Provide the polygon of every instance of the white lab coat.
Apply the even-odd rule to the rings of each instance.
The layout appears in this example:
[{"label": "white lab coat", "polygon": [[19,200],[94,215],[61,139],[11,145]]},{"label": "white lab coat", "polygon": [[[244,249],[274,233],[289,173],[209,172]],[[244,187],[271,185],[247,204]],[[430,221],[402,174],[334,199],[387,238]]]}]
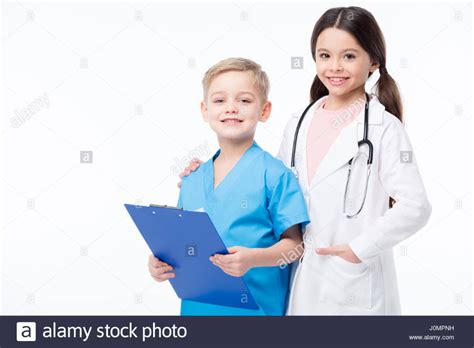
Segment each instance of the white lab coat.
[{"label": "white lab coat", "polygon": [[[386,110],[376,97],[372,96],[369,106],[369,125],[368,138],[373,144],[373,160],[365,205],[357,218],[347,219],[343,213],[343,200],[348,170],[348,162],[358,151],[358,142],[363,136],[364,109],[355,120],[343,129],[318,167],[314,179],[309,183],[307,178],[306,151],[307,134],[315,109],[321,104],[322,99],[316,102],[308,112],[300,129],[297,147],[295,164],[299,174],[299,182],[304,194],[311,220],[304,233],[305,251],[302,260],[297,263],[291,288],[287,314],[292,315],[322,315],[329,314],[364,315],[401,314],[393,250],[394,245],[409,237],[425,225],[431,213],[431,207],[413,154],[411,164],[400,159],[408,154],[400,151],[412,151],[412,147],[401,122]],[[315,253],[315,248],[331,246],[345,243],[349,245],[363,263],[351,263],[338,256],[321,256]],[[278,156],[290,168],[291,152],[295,129],[300,115],[295,115],[288,122]],[[393,208],[389,209],[389,196],[396,200]]]}]

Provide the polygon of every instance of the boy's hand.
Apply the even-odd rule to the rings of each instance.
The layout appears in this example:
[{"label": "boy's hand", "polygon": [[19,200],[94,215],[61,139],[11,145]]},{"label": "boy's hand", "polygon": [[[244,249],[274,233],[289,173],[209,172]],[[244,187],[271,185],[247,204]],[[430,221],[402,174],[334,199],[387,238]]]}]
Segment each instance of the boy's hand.
[{"label": "boy's hand", "polygon": [[[190,175],[190,173],[194,171],[203,163],[200,159],[194,158],[193,158],[189,164],[184,170],[183,172],[179,174],[180,179],[186,176]],[[178,187],[181,188],[181,186],[182,182],[180,180],[178,183]]]},{"label": "boy's hand", "polygon": [[255,257],[255,249],[238,246],[228,248],[229,254],[225,255],[220,254],[216,254],[210,257],[210,261],[215,265],[219,267],[226,273],[232,276],[237,277],[243,276],[248,270],[254,266],[253,262]]},{"label": "boy's hand", "polygon": [[175,273],[170,272],[173,268],[169,265],[166,263],[161,261],[153,255],[151,254],[149,257],[148,266],[150,274],[152,278],[159,282],[162,282],[175,277]]}]

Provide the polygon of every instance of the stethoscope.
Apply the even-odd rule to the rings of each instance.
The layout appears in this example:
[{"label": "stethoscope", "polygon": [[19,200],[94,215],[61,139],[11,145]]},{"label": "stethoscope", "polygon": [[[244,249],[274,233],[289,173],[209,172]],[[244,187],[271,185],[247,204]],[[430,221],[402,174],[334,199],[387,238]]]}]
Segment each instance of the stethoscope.
[{"label": "stethoscope", "polygon": [[[363,139],[358,142],[359,149],[363,145],[367,145],[368,149],[367,164],[367,173],[365,185],[365,189],[363,195],[362,203],[359,208],[350,213],[347,212],[347,195],[348,187],[351,175],[352,164],[354,157],[348,161],[349,167],[344,196],[343,212],[347,218],[352,218],[358,215],[362,209],[364,205],[367,192],[368,182],[371,170],[371,166],[373,158],[373,146],[368,137],[369,100],[369,94],[365,93],[366,98],[364,116],[364,128]],[[295,162],[297,142],[299,131],[303,121],[309,109],[315,104],[316,100],[310,103],[305,109],[299,119],[294,135],[291,159],[291,169],[296,177],[298,178],[298,170],[296,169]]]}]

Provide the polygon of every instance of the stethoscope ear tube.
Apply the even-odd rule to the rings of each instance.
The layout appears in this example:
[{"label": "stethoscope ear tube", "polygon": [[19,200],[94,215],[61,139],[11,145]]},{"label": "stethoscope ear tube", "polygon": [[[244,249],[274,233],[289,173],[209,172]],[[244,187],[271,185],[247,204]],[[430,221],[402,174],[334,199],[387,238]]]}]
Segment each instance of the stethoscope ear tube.
[{"label": "stethoscope ear tube", "polygon": [[366,189],[364,192],[362,203],[359,209],[355,213],[351,214],[347,214],[346,211],[345,202],[346,202],[348,186],[351,169],[351,167],[349,167],[348,173],[348,177],[346,181],[346,185],[344,195],[343,212],[346,216],[346,218],[351,219],[357,217],[358,215],[362,210],[364,206],[367,194],[367,186],[371,171],[371,165],[369,164],[367,168],[367,172],[365,185]]},{"label": "stethoscope ear tube", "polygon": [[[369,113],[369,107],[370,97],[368,93],[365,93],[366,99],[366,101],[364,109],[364,128],[363,139],[358,142],[359,149],[361,145],[367,145],[369,149],[367,164],[370,165],[372,164],[373,156],[373,146],[371,142],[368,138]],[[351,163],[352,159],[349,163],[350,165]]]},{"label": "stethoscope ear tube", "polygon": [[299,119],[297,125],[294,135],[292,150],[291,159],[291,165],[290,163],[291,168],[297,177],[297,171],[295,165],[295,156],[297,144],[297,140],[299,132],[299,130],[306,115],[309,109],[313,106],[316,101],[317,100],[314,100],[306,107]]},{"label": "stethoscope ear tube", "polygon": [[[373,146],[371,142],[367,139],[365,139],[358,141],[358,145],[359,149],[362,145],[367,145],[369,149],[367,163],[369,165],[371,165],[373,160]],[[348,163],[351,165],[353,159],[350,159]]]},{"label": "stethoscope ear tube", "polygon": [[358,144],[359,148],[362,145],[367,145],[369,149],[368,156],[367,164],[372,164],[373,158],[373,146],[371,142],[368,139],[364,139],[358,142]]}]

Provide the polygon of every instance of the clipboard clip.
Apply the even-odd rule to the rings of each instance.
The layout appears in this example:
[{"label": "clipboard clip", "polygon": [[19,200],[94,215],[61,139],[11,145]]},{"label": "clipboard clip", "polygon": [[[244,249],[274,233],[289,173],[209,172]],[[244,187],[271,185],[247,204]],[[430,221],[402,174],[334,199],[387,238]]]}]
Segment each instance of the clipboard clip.
[{"label": "clipboard clip", "polygon": [[163,205],[155,204],[150,204],[149,207],[167,208],[170,209],[183,210],[183,208],[181,208],[174,206]]}]

